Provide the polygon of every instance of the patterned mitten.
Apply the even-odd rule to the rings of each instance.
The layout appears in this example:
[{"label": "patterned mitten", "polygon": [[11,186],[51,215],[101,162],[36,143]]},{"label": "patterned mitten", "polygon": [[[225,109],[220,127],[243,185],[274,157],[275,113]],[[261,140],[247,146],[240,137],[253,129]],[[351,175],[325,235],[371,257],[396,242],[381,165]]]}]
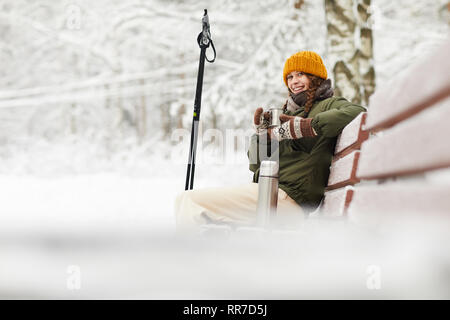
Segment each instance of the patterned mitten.
[{"label": "patterned mitten", "polygon": [[296,116],[291,116],[283,114],[279,116],[282,124],[276,128],[269,128],[268,133],[272,139],[275,139],[279,141],[287,139],[298,139],[304,137],[313,137],[317,136],[317,134],[311,125],[312,118],[304,118]]},{"label": "patterned mitten", "polygon": [[254,114],[254,126],[255,130],[258,135],[262,135],[267,134],[267,130],[269,126],[270,122],[270,114],[269,112],[265,112],[264,113],[263,108],[257,108]]}]

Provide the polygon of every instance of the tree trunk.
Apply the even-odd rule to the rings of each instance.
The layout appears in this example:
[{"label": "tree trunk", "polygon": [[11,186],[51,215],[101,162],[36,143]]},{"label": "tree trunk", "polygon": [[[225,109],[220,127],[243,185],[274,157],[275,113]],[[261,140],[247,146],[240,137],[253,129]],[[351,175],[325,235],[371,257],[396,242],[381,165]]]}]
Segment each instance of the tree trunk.
[{"label": "tree trunk", "polygon": [[336,95],[344,97],[354,103],[367,105],[369,96],[373,93],[375,86],[375,73],[372,63],[373,59],[372,36],[372,32],[368,23],[370,15],[369,9],[370,5],[370,0],[325,0],[325,6],[328,37],[328,59],[332,67],[335,86]]},{"label": "tree trunk", "polygon": [[373,64],[373,34],[370,25],[370,4],[371,0],[357,0],[357,7],[360,45],[359,68],[361,78],[362,94],[362,103],[368,106],[369,98],[375,90],[375,72]]}]

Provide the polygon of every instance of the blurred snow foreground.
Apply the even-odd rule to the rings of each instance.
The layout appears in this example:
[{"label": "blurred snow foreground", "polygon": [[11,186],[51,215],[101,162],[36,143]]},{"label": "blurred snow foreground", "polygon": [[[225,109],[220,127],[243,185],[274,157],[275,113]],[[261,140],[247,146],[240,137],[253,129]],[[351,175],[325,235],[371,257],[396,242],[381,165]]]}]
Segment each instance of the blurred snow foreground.
[{"label": "blurred snow foreground", "polygon": [[410,226],[394,234],[375,235],[355,229],[348,225],[333,226],[322,223],[320,228],[305,225],[301,232],[262,232],[255,230],[238,230],[231,236],[219,233],[188,238],[165,234],[138,232],[131,230],[121,233],[104,230],[94,232],[34,233],[2,233],[0,245],[0,257],[2,264],[0,275],[0,297],[8,299],[20,298],[43,299],[51,298],[126,299],[361,299],[412,299],[449,298],[449,277],[448,234],[446,230],[433,228],[433,232],[425,231],[423,225]]},{"label": "blurred snow foreground", "polygon": [[[3,176],[1,185],[2,209],[0,228],[0,297],[7,299],[25,298],[38,299],[58,298],[119,299],[353,299],[386,299],[449,298],[450,268],[448,218],[428,212],[423,215],[397,219],[385,219],[376,224],[355,224],[348,220],[313,217],[306,220],[296,229],[266,231],[254,228],[229,229],[222,227],[212,227],[197,235],[185,236],[175,233],[173,213],[173,189],[182,189],[183,182],[178,179],[134,178],[105,175],[53,179]],[[199,174],[198,185],[207,185]]]}]

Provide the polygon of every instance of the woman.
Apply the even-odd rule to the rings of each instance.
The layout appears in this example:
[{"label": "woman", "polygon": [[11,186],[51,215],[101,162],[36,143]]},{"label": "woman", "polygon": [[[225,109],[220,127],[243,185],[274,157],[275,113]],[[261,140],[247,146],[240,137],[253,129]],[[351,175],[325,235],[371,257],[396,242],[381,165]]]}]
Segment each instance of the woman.
[{"label": "woman", "polygon": [[175,210],[178,230],[195,230],[203,224],[211,223],[218,224],[228,224],[234,226],[246,226],[254,224],[256,216],[256,207],[258,196],[258,182],[260,162],[265,159],[260,159],[259,146],[270,150],[270,139],[279,141],[278,151],[279,163],[279,186],[277,216],[280,218],[287,217],[288,224],[292,217],[301,218],[316,208],[322,199],[329,175],[329,170],[337,138],[343,128],[361,112],[366,111],[363,107],[352,103],[341,97],[334,97],[331,82],[327,77],[327,70],[320,56],[313,51],[301,51],[288,58],[283,69],[283,79],[288,89],[289,95],[283,107],[283,113],[280,117],[281,125],[275,129],[268,128],[269,112],[264,113],[262,108],[256,109],[254,116],[254,125],[256,132],[251,138],[248,154],[250,162],[250,170],[254,173],[253,182],[242,186],[210,189],[185,191],[177,197]]}]

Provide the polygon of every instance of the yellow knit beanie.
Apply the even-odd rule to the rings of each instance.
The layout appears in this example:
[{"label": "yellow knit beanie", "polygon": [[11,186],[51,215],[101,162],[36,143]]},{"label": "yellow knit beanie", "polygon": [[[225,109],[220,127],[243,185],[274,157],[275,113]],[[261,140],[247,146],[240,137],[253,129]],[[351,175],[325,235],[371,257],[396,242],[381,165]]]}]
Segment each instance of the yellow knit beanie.
[{"label": "yellow knit beanie", "polygon": [[283,71],[283,78],[287,87],[287,75],[294,71],[298,71],[308,73],[319,77],[327,80],[327,71],[325,66],[321,58],[317,53],[310,51],[301,51],[296,53],[287,59]]}]

